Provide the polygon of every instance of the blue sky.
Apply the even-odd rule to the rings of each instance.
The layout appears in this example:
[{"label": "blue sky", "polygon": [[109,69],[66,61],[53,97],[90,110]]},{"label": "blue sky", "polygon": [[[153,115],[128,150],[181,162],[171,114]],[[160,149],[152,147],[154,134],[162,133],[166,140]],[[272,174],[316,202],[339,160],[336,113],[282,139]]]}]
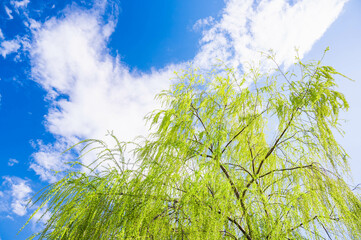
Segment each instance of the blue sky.
[{"label": "blue sky", "polygon": [[339,81],[340,90],[344,92],[350,103],[350,110],[342,116],[348,121],[343,125],[346,135],[338,138],[349,154],[352,173],[355,183],[361,183],[361,163],[357,152],[361,147],[361,128],[359,122],[361,115],[361,66],[361,2],[357,0],[296,0],[292,1],[280,0],[197,0],[112,1],[100,0],[89,1],[31,0],[5,0],[0,3],[0,224],[0,239],[25,239],[42,224],[31,222],[22,233],[15,235],[32,211],[24,208],[26,200],[42,187],[56,180],[52,170],[65,170],[64,162],[73,159],[71,154],[59,156],[66,148],[84,138],[105,138],[106,130],[113,130],[120,139],[129,140],[140,134],[146,135],[143,116],[159,105],[153,101],[154,95],[163,89],[168,88],[174,71],[184,68],[189,62],[203,69],[208,69],[220,59],[229,65],[240,69],[250,62],[256,62],[261,59],[259,51],[275,50],[278,61],[286,66],[293,62],[296,46],[304,59],[318,59],[328,45],[330,49],[323,62],[332,66],[356,81]]}]

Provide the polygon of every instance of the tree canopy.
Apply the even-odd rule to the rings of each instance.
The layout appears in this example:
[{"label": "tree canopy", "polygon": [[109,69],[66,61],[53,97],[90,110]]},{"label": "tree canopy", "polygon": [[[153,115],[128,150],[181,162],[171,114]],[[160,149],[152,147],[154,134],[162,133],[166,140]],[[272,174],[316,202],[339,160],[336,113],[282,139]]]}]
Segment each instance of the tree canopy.
[{"label": "tree canopy", "polygon": [[[136,139],[134,143],[123,142],[113,135],[114,147],[100,140],[91,139],[81,142],[82,152],[95,151],[96,157],[91,165],[80,168],[80,161],[71,162],[71,168],[61,180],[50,185],[41,191],[33,204],[41,203],[40,208],[45,207],[51,216],[43,229],[37,236],[41,239],[250,239],[361,239],[361,197],[342,178],[348,174],[347,154],[336,140],[334,135],[338,130],[341,134],[339,112],[348,108],[348,104],[343,94],[337,91],[336,78],[345,78],[332,67],[322,65],[321,61],[306,63],[298,61],[291,72],[284,72],[279,68],[270,74],[263,74],[252,68],[246,73],[239,73],[232,69],[219,67],[207,73],[191,68],[178,74],[177,82],[168,90],[161,93],[157,96],[163,104],[161,109],[150,113],[146,118],[150,126],[149,137]],[[133,143],[132,155],[126,154],[126,147]]]}]

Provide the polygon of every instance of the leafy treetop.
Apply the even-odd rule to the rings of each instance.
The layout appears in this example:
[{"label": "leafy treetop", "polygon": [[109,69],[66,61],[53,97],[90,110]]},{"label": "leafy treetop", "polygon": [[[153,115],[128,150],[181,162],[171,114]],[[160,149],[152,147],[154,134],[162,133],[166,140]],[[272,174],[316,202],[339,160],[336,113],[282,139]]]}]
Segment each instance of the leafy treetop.
[{"label": "leafy treetop", "polygon": [[[152,132],[149,137],[139,141],[133,149],[134,157],[130,163],[124,156],[125,147],[130,143],[121,142],[112,134],[116,145],[113,149],[101,140],[85,140],[83,151],[96,150],[97,157],[87,173],[74,168],[62,179],[43,190],[37,200],[41,202],[41,207],[46,206],[51,216],[44,228],[38,235],[40,239],[216,239],[224,238],[237,239],[361,239],[361,197],[351,189],[341,177],[348,172],[347,154],[334,138],[334,131],[339,129],[339,112],[349,107],[344,95],[336,90],[336,76],[343,76],[329,66],[323,66],[320,61],[305,64],[298,60],[293,72],[284,73],[280,70],[270,75],[265,75],[253,69],[237,78],[234,70],[227,68],[203,74],[192,68],[178,75],[179,81],[168,90],[158,95],[163,104],[163,109],[156,110],[147,116]],[[106,162],[112,163],[104,169]]]}]

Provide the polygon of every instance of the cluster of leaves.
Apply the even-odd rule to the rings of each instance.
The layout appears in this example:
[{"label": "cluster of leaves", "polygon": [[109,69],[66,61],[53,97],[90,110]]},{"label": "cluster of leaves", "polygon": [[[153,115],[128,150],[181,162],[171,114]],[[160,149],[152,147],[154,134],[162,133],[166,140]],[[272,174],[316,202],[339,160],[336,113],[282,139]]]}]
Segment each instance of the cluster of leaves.
[{"label": "cluster of leaves", "polygon": [[[42,239],[216,239],[224,238],[241,239],[322,239],[329,237],[335,239],[361,239],[361,197],[351,189],[341,177],[348,171],[347,155],[335,139],[333,132],[339,128],[339,111],[348,108],[347,102],[342,94],[336,90],[335,76],[342,76],[331,67],[315,62],[305,64],[298,62],[295,66],[299,74],[278,72],[271,75],[262,75],[254,69],[237,79],[232,69],[202,74],[192,69],[179,75],[179,82],[157,96],[163,102],[163,109],[154,111],[147,116],[152,132],[147,139],[143,139],[133,150],[132,166],[125,161],[124,152],[127,143],[120,142],[112,135],[117,144],[113,149],[100,140],[86,140],[84,149],[97,150],[96,166],[87,166],[91,171],[71,171],[62,179],[42,191],[37,201],[42,202],[41,208],[46,206],[51,216],[44,229],[37,235]],[[107,160],[113,163],[107,168],[101,168]]]}]

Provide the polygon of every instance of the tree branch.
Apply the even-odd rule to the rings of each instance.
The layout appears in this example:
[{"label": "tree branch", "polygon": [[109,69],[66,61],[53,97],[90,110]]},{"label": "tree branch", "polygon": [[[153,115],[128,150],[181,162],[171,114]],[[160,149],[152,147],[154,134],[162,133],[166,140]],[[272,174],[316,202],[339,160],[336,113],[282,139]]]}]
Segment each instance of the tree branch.
[{"label": "tree branch", "polygon": [[259,177],[259,179],[264,177],[268,175],[273,173],[274,172],[286,171],[290,171],[298,169],[303,168],[313,167],[314,165],[314,163],[311,163],[311,164],[303,166],[294,167],[290,168],[279,169],[273,170],[264,174]]},{"label": "tree branch", "polygon": [[[291,118],[288,123],[284,130],[283,131],[277,139],[272,147],[267,153],[265,157],[261,162],[257,170],[256,174],[259,174],[260,170],[261,170],[262,166],[265,161],[272,153],[275,149],[278,143],[289,128],[294,118],[294,111],[291,116]],[[298,111],[298,108],[297,109]]]},{"label": "tree branch", "polygon": [[206,127],[205,126],[205,125],[202,120],[198,114],[198,110],[194,107],[192,103],[191,102],[191,107],[194,111],[193,112],[194,114],[201,123],[208,136],[210,137],[210,136]]},{"label": "tree branch", "polygon": [[263,111],[255,117],[245,126],[228,142],[221,152],[222,153],[224,153],[227,147],[242,133],[251,123],[265,112],[268,110],[266,109]]},{"label": "tree branch", "polygon": [[224,173],[230,184],[238,200],[240,200],[240,195],[238,190],[236,186],[232,180],[228,172],[225,167],[221,164],[220,165],[221,169],[223,173]]}]

